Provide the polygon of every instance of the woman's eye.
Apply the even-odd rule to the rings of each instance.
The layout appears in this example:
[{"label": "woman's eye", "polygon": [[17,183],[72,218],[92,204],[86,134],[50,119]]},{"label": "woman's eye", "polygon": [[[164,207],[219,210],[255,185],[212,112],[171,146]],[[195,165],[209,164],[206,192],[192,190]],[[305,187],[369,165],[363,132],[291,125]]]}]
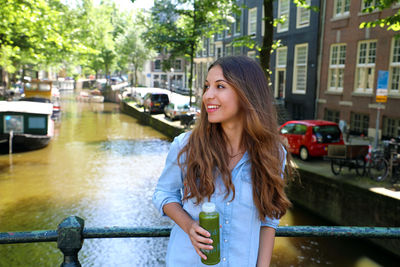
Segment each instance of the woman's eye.
[{"label": "woman's eye", "polygon": [[219,88],[221,89],[226,87],[223,86],[223,85],[220,84],[216,87]]},{"label": "woman's eye", "polygon": [[203,89],[206,90],[210,87],[208,85],[204,85]]}]

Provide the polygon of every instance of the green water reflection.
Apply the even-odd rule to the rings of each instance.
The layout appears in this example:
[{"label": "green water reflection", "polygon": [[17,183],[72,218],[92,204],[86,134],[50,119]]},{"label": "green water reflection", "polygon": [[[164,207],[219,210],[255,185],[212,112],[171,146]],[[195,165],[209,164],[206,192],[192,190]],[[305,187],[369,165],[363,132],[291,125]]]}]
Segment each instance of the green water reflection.
[{"label": "green water reflection", "polygon": [[[136,120],[119,112],[118,106],[114,104],[84,103],[63,100],[62,105],[63,114],[60,121],[56,126],[56,136],[49,146],[43,149],[26,153],[0,156],[0,232],[54,229],[66,216],[75,215],[84,218],[86,227],[121,226],[170,226],[171,222],[166,218],[161,218],[151,203],[153,189],[162,170],[170,144],[165,136],[149,127],[138,124]],[[395,258],[378,251],[360,241],[329,239],[277,238],[273,258],[273,266],[393,266],[397,263]],[[79,256],[82,266],[164,266],[164,260],[168,238],[144,238],[142,239],[94,239],[85,241]],[[62,255],[53,243],[0,245],[0,266],[57,266],[61,263]],[[327,224],[298,208],[294,208],[282,219],[281,224],[294,225]]]}]

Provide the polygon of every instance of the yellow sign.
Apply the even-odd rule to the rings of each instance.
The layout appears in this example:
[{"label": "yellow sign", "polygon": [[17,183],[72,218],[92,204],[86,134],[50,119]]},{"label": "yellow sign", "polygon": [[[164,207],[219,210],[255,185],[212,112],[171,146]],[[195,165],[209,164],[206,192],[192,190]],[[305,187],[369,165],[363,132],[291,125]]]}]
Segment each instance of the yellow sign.
[{"label": "yellow sign", "polygon": [[376,102],[382,103],[386,103],[387,101],[387,95],[377,95],[376,98]]}]

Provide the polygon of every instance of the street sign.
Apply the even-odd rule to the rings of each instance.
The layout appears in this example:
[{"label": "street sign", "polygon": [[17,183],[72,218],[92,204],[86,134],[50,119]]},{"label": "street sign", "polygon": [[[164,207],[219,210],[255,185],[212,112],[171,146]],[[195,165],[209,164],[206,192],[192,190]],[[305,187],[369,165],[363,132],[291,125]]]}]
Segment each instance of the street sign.
[{"label": "street sign", "polygon": [[387,101],[387,92],[388,84],[389,72],[387,71],[380,71],[382,70],[378,71],[378,77],[376,95],[376,102],[381,103],[386,103]]}]

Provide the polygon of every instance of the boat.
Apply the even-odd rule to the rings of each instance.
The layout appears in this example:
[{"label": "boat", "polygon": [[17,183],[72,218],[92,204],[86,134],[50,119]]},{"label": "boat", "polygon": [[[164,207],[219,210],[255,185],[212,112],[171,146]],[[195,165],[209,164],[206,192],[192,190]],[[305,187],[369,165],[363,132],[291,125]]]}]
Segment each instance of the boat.
[{"label": "boat", "polygon": [[48,145],[48,144],[54,135],[54,122],[51,117],[53,112],[53,103],[46,103],[27,101],[0,101],[0,153],[7,153],[27,151],[43,148]]},{"label": "boat", "polygon": [[52,81],[48,80],[32,79],[30,82],[25,84],[24,89],[24,97],[19,100],[26,101],[52,103],[53,105],[53,112],[52,114],[53,118],[60,118],[61,108],[59,103],[60,101],[60,92],[56,85],[55,87]]},{"label": "boat", "polygon": [[92,90],[84,89],[79,94],[76,99],[80,102],[86,102],[99,103],[103,103],[104,101],[104,96],[102,95],[100,90],[96,89]]}]

